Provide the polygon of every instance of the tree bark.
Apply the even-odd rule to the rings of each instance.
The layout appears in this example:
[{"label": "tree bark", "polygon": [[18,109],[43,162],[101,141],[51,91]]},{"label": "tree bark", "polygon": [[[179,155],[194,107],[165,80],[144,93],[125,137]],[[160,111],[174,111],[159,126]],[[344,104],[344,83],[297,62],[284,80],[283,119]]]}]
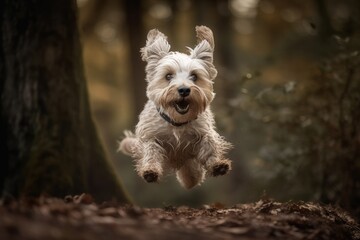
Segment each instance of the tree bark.
[{"label": "tree bark", "polygon": [[142,19],[143,14],[142,5],[142,0],[124,0],[123,3],[125,11],[129,45],[130,71],[130,81],[129,81],[133,98],[132,100],[134,108],[134,112],[135,116],[132,121],[136,121],[138,116],[144,107],[146,100],[147,100],[145,92],[146,92],[145,71],[145,63],[141,61],[140,52],[140,48],[145,46],[146,35],[145,32]]},{"label": "tree bark", "polygon": [[111,165],[107,158],[97,134],[95,126],[91,116],[86,83],[82,63],[82,55],[77,24],[77,9],[75,0],[57,0],[53,1],[41,0],[3,0],[0,4],[0,25],[1,29],[0,48],[0,69],[1,79],[0,88],[1,100],[0,119],[1,123],[0,131],[3,142],[1,146],[2,153],[0,186],[3,194],[10,194],[14,196],[48,194],[56,196],[86,192],[91,194],[98,200],[104,200],[115,197],[122,202],[127,202],[127,198]]}]

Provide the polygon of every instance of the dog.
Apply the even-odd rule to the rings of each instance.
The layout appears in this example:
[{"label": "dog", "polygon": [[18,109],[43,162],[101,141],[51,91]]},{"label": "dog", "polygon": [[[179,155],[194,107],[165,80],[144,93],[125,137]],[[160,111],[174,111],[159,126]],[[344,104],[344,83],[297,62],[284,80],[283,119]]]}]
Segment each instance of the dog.
[{"label": "dog", "polygon": [[194,49],[188,48],[189,54],[170,51],[170,46],[165,35],[156,29],[150,30],[147,36],[146,46],[140,49],[142,60],[147,62],[146,68],[147,94],[148,100],[139,117],[139,121],[136,127],[135,134],[129,131],[125,131],[125,138],[119,143],[119,150],[135,159],[137,173],[147,182],[158,182],[166,173],[175,171],[178,180],[184,188],[189,189],[201,184],[207,176],[218,176],[226,174],[231,168],[231,161],[223,155],[233,146],[216,132],[214,117],[210,109],[210,104],[214,98],[213,81],[217,75],[217,71],[213,64],[214,38],[211,29],[205,26],[196,26],[196,35],[198,42]]}]

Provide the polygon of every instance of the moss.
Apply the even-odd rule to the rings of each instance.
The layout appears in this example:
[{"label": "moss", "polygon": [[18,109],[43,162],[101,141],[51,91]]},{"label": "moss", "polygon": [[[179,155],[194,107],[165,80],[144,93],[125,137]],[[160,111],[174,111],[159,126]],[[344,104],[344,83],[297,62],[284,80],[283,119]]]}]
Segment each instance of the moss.
[{"label": "moss", "polygon": [[74,193],[81,190],[86,191],[85,180],[82,176],[82,169],[79,165],[77,160],[66,151],[60,152],[58,139],[50,139],[48,135],[43,132],[39,132],[36,136],[33,142],[30,150],[29,157],[24,168],[23,174],[24,178],[23,189],[21,190],[22,194],[29,195],[37,195],[45,193],[57,196],[62,196],[66,194]]}]

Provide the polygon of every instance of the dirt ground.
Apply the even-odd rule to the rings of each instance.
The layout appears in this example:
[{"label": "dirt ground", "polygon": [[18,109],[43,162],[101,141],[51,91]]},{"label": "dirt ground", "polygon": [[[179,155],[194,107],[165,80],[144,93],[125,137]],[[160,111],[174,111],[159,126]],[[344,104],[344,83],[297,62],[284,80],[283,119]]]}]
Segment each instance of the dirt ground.
[{"label": "dirt ground", "polygon": [[202,208],[190,208],[185,206],[175,207],[170,206],[162,208],[142,208],[135,206],[125,206],[112,202],[106,202],[99,204],[94,203],[91,196],[86,193],[79,196],[69,196],[64,199],[43,197],[34,199],[25,199],[18,201],[10,199],[3,199],[0,208],[0,239],[4,240],[17,239],[38,239],[42,240],[63,239],[89,240],[102,239],[160,239],[180,240],[189,239],[242,239],[246,240],[261,239],[314,239],[318,240],[325,239],[360,239],[360,225],[341,209],[307,202],[293,202],[281,203],[270,200],[262,200],[249,204],[240,204],[230,207],[226,207],[221,204],[207,205]]}]

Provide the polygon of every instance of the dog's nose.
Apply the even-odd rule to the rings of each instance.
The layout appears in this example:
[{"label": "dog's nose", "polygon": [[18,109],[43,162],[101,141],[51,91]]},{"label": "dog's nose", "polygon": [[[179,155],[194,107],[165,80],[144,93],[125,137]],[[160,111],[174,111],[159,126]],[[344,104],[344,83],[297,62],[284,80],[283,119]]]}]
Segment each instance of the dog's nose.
[{"label": "dog's nose", "polygon": [[189,89],[191,88],[185,87],[179,87],[178,90],[179,95],[183,97],[185,97],[189,95],[191,90]]}]

